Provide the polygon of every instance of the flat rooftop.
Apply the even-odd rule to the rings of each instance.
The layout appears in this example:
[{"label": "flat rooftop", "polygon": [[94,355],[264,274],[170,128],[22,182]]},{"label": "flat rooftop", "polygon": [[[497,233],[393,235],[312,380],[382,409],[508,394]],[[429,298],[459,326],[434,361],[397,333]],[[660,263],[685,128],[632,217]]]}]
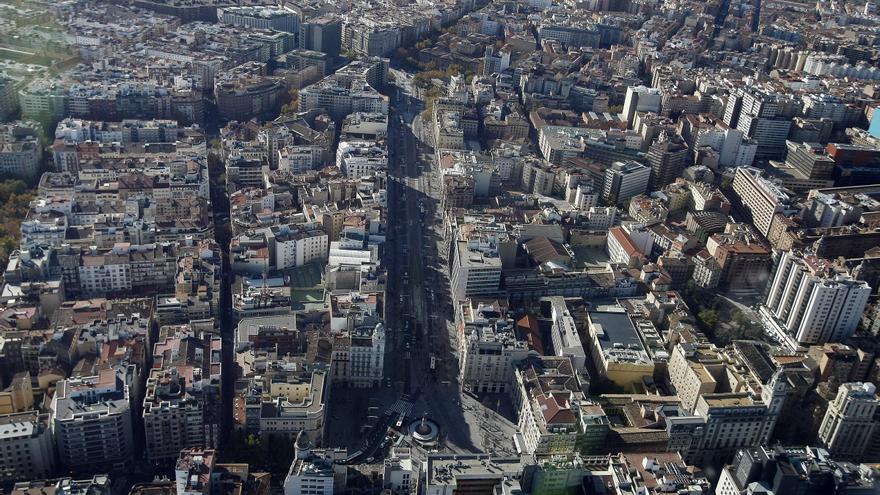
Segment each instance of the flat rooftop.
[{"label": "flat rooftop", "polygon": [[641,350],[643,346],[636,329],[628,315],[624,312],[600,311],[591,311],[588,313],[590,321],[594,326],[601,325],[603,333],[598,339],[603,348],[612,348],[616,344],[621,344],[625,347],[632,345],[637,345]]},{"label": "flat rooftop", "polygon": [[438,486],[447,485],[456,486],[458,479],[476,478],[481,479],[489,479],[496,478],[500,480],[506,476],[517,475],[521,472],[523,465],[522,460],[518,457],[495,457],[483,454],[474,455],[428,455],[426,467],[428,485]]}]

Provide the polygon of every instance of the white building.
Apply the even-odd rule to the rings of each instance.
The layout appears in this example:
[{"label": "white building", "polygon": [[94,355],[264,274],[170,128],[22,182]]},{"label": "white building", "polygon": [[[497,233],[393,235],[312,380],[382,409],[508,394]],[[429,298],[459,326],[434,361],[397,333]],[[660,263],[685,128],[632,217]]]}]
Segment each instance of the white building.
[{"label": "white building", "polygon": [[55,446],[47,416],[40,416],[35,410],[21,413],[15,413],[0,416],[0,481],[8,481],[28,479],[44,479],[53,476],[56,468],[55,453]]},{"label": "white building", "polygon": [[386,488],[396,495],[407,495],[414,491],[418,480],[418,467],[413,462],[411,455],[410,448],[392,448],[391,456],[385,459],[383,465],[383,480]]},{"label": "white building", "polygon": [[621,263],[629,267],[640,267],[651,252],[653,242],[648,231],[641,226],[638,228],[611,227],[608,232],[606,244],[606,250],[609,255],[610,260],[615,263]]},{"label": "white building", "polygon": [[132,288],[131,267],[128,258],[110,254],[106,255],[93,252],[82,256],[81,263],[78,269],[81,290],[87,294],[101,294],[124,293],[130,292]]},{"label": "white building", "polygon": [[384,371],[385,343],[385,329],[384,324],[378,323],[374,326],[361,326],[349,332],[351,343],[348,356],[349,374],[348,381],[353,387],[362,388],[375,387],[381,383]]},{"label": "white building", "polygon": [[636,112],[648,112],[659,113],[661,109],[662,99],[662,92],[657,88],[651,88],[644,86],[634,86],[628,88],[626,93],[622,112],[628,123],[631,126],[634,120]]},{"label": "white building", "polygon": [[559,296],[547,297],[551,305],[551,317],[552,321],[551,338],[554,350],[557,356],[569,358],[576,369],[581,372],[585,371],[586,354],[575,321],[570,312],[563,297]]},{"label": "white building", "polygon": [[771,285],[762,313],[769,318],[768,327],[777,339],[791,346],[798,344],[822,344],[828,342],[839,342],[854,333],[872,290],[867,282],[855,280],[847,274],[838,272],[830,261],[796,251],[784,252]]},{"label": "white building", "polygon": [[481,322],[473,322],[467,328],[460,344],[460,362],[459,381],[462,387],[475,393],[492,392],[505,392],[512,381],[514,365],[527,357],[529,353],[527,343],[516,339],[512,320],[505,318],[494,319],[483,317]]},{"label": "white building", "polygon": [[611,167],[606,170],[603,191],[603,196],[607,204],[614,205],[625,204],[634,196],[645,193],[648,187],[651,174],[651,168],[634,161],[629,161],[625,162],[614,162]]},{"label": "white building", "polygon": [[497,253],[491,250],[481,250],[471,247],[467,241],[458,241],[455,246],[455,252],[452,258],[451,292],[454,300],[460,300],[468,297],[485,296],[492,296],[498,292],[500,285],[502,266],[501,260]]},{"label": "white building", "polygon": [[744,136],[742,131],[728,126],[721,121],[708,120],[699,115],[684,115],[682,119],[682,135],[692,150],[708,147],[719,153],[718,160],[719,164],[725,167],[739,167],[752,165],[758,145]]},{"label": "white building", "polygon": [[268,6],[233,6],[217,8],[217,17],[219,22],[235,26],[279,31],[298,34],[301,20],[300,15],[291,9]]},{"label": "white building", "polygon": [[65,468],[77,470],[124,468],[134,455],[134,443],[129,393],[129,386],[125,381],[125,376],[113,369],[104,369],[96,376],[66,379],[58,382],[51,404],[52,431],[57,444],[60,461]]},{"label": "white building", "polygon": [[880,402],[876,396],[876,387],[871,383],[845,383],[840,386],[836,398],[829,405],[819,429],[819,439],[832,455],[843,460],[860,461],[874,439],[874,433],[878,425],[875,418]]},{"label": "white building", "polygon": [[[346,469],[345,465],[338,464],[335,457],[336,451],[323,452],[319,451],[313,451],[312,443],[307,434],[301,431],[295,442],[295,456],[283,484],[284,495],[333,495],[336,478],[340,478],[338,471]],[[340,480],[344,486],[345,478],[344,473]]]},{"label": "white building", "polygon": [[588,229],[595,231],[607,231],[614,226],[617,216],[618,211],[616,207],[601,207],[591,206],[585,211],[579,213],[579,217],[585,224]]},{"label": "white building", "polygon": [[323,158],[325,150],[321,146],[299,145],[290,145],[278,150],[277,155],[277,160],[279,169],[289,171],[296,174],[300,174],[312,170],[321,168],[324,164]]},{"label": "white building", "polygon": [[302,266],[307,263],[326,260],[329,252],[329,239],[327,233],[320,229],[296,229],[285,225],[270,228],[269,239],[270,253],[274,245],[274,254],[273,261],[276,269],[281,270]]},{"label": "white building", "polygon": [[386,170],[388,165],[388,156],[386,148],[380,143],[368,141],[343,141],[339,143],[336,155],[336,164],[339,169],[346,177],[355,178],[359,178],[371,175],[377,172]]}]

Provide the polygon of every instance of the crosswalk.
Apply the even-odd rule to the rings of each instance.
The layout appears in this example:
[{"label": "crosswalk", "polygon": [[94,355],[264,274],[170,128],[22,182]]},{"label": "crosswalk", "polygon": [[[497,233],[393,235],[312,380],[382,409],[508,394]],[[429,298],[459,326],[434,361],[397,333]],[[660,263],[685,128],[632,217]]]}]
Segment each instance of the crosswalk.
[{"label": "crosswalk", "polygon": [[402,399],[397,399],[395,403],[390,406],[388,410],[389,414],[398,415],[402,415],[408,417],[412,410],[414,405],[410,402]]}]

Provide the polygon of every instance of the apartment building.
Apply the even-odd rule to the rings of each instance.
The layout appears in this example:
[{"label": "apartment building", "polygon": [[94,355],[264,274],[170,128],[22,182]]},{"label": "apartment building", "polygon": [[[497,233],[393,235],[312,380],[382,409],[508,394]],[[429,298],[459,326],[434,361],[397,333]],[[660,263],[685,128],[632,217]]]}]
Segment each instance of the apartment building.
[{"label": "apartment building", "polygon": [[606,171],[603,186],[603,198],[608,205],[626,205],[632,197],[646,193],[651,175],[651,168],[634,161],[627,162],[615,162]]},{"label": "apartment building", "polygon": [[524,191],[547,196],[552,195],[556,177],[557,169],[551,162],[537,159],[533,159],[523,161],[522,168],[521,184]]},{"label": "apartment building", "polygon": [[499,290],[501,278],[501,260],[497,253],[490,250],[481,250],[470,246],[468,241],[457,241],[452,259],[451,292],[454,300],[460,300],[471,297],[490,297],[496,294]]},{"label": "apartment building", "polygon": [[134,454],[134,441],[129,390],[130,384],[126,383],[124,375],[111,368],[100,371],[96,376],[71,378],[58,382],[51,404],[52,431],[57,445],[60,463],[66,469],[76,472],[103,471],[110,469],[123,469]]},{"label": "apartment building", "polygon": [[771,249],[762,239],[758,237],[749,224],[728,224],[724,233],[711,234],[706,243],[706,250],[714,259],[721,271],[717,285],[745,292],[753,292],[763,289],[769,276],[769,271],[771,260]]},{"label": "apartment building", "polygon": [[175,463],[175,482],[176,495],[208,495],[214,492],[220,477],[220,472],[216,469],[216,451],[209,449],[194,448],[190,449],[179,450]]},{"label": "apartment building", "polygon": [[387,80],[387,60],[379,59],[371,59],[365,62],[354,62],[316,83],[301,90],[299,96],[299,106],[301,111],[324,109],[335,122],[342,122],[345,117],[355,112],[377,113],[388,114],[389,100],[378,92]]},{"label": "apartment building", "polygon": [[344,461],[348,453],[343,449],[322,450],[315,449],[311,440],[306,432],[300,432],[294,443],[295,454],[289,470],[283,482],[283,495],[297,495],[301,494],[322,495],[334,495],[334,486],[338,490],[340,486],[344,486],[346,482],[346,467]]},{"label": "apartment building", "polygon": [[326,15],[318,17],[306,19],[300,25],[298,46],[303,49],[312,50],[326,54],[331,60],[337,58],[341,51],[342,35],[342,20],[332,15]]},{"label": "apartment building", "polygon": [[660,113],[662,98],[662,93],[660,89],[643,86],[632,86],[627,88],[624,100],[623,114],[627,120],[628,125],[632,125],[634,121],[637,112],[647,112]]},{"label": "apartment building", "polygon": [[0,481],[5,482],[21,480],[40,479],[49,478],[56,473],[57,465],[54,440],[48,415],[42,415],[35,411],[27,411],[19,413],[0,415]]},{"label": "apartment building", "polygon": [[47,493],[53,493],[59,495],[111,495],[111,478],[105,474],[96,474],[90,478],[76,479],[68,477],[53,479],[36,479],[15,483],[10,493],[14,495],[33,495]]},{"label": "apartment building", "polygon": [[163,326],[153,350],[154,362],[147,379],[143,407],[143,416],[147,457],[153,463],[169,463],[176,459],[182,449],[195,448],[214,448],[219,445],[219,431],[220,419],[217,409],[220,404],[220,337],[193,329],[188,326]]},{"label": "apartment building", "polygon": [[422,470],[424,478],[425,495],[453,495],[459,493],[494,493],[500,490],[502,486],[519,489],[519,480],[522,476],[522,471],[527,463],[519,456],[501,457],[484,454],[449,455],[443,454],[429,454]]},{"label": "apartment building", "polygon": [[[558,296],[542,299],[550,303],[550,316],[552,320],[551,339],[553,350],[557,356],[569,358],[577,371],[586,377],[586,353],[576,321],[565,298]],[[577,301],[571,301],[572,305]]]},{"label": "apartment building", "polygon": [[247,389],[240,399],[244,404],[244,412],[247,419],[245,431],[250,434],[260,435],[268,441],[273,437],[283,441],[293,441],[299,432],[304,431],[319,444],[323,442],[327,408],[330,395],[330,381],[327,371],[280,360],[273,362],[268,362],[264,374],[247,379]]},{"label": "apartment building", "polygon": [[12,123],[0,125],[0,174],[7,177],[29,180],[35,179],[39,175],[42,158],[42,147],[38,140],[37,124],[17,121]]},{"label": "apartment building", "polygon": [[714,492],[719,495],[745,495],[793,493],[818,493],[840,495],[875,490],[875,482],[872,471],[865,465],[859,466],[845,460],[839,460],[824,448],[806,446],[762,445],[739,450],[731,464],[723,468]]},{"label": "apartment building", "polygon": [[194,320],[203,320],[211,318],[219,318],[219,301],[220,297],[221,265],[220,250],[216,243],[206,241],[191,247],[189,251],[178,258],[173,297],[158,297],[156,305],[157,318],[159,325],[181,324]]},{"label": "apartment building", "polygon": [[787,193],[778,186],[761,176],[761,171],[750,167],[741,167],[736,169],[732,186],[736,199],[747,218],[764,237],[768,236],[775,214],[789,211],[791,201]]},{"label": "apartment building", "polygon": [[326,151],[323,147],[314,145],[288,145],[278,150],[276,159],[279,170],[288,171],[295,174],[300,174],[321,168],[324,164],[324,158]]},{"label": "apartment building", "polygon": [[435,149],[464,149],[465,133],[462,124],[462,116],[460,112],[452,110],[439,110],[435,112],[433,132],[433,145]]},{"label": "apartment building", "polygon": [[538,456],[569,455],[574,453],[577,440],[583,430],[581,424],[581,408],[587,406],[576,371],[567,357],[536,356],[523,362],[516,368],[512,393],[515,408],[518,412],[517,433],[513,439],[522,453]]},{"label": "apartment building", "polygon": [[6,76],[0,77],[0,119],[5,120],[18,110],[19,106],[15,87],[16,85],[14,80]]},{"label": "apartment building", "polygon": [[867,282],[856,280],[831,262],[811,254],[794,250],[783,253],[771,283],[765,305],[762,311],[769,324],[767,329],[778,339],[791,347],[800,344],[823,344],[827,342],[840,342],[855,332],[873,289]]},{"label": "apartment building", "polygon": [[308,263],[318,261],[326,261],[329,250],[328,234],[323,230],[316,228],[305,228],[301,229],[294,226],[283,225],[270,228],[266,233],[270,251],[273,255],[272,263],[276,270],[282,270],[302,266]]},{"label": "apartment building", "polygon": [[356,179],[386,170],[388,166],[388,153],[386,147],[380,143],[372,141],[351,140],[353,141],[341,141],[337,149],[336,158],[336,164],[340,171],[347,177]]},{"label": "apartment building", "polygon": [[78,269],[79,291],[83,294],[94,295],[117,294],[126,294],[149,288],[157,289],[173,287],[177,271],[177,260],[176,251],[173,246],[156,244],[140,245],[133,245],[125,243],[118,243],[110,250],[99,250],[92,248],[82,253]]},{"label": "apartment building", "polygon": [[217,18],[219,22],[239,27],[273,30],[291,33],[298,33],[300,28],[301,16],[293,10],[288,8],[277,8],[270,6],[217,7]]},{"label": "apartment building", "polygon": [[768,413],[768,406],[759,400],[755,400],[748,392],[736,393],[706,394],[699,396],[694,413],[704,419],[705,423],[698,450],[690,462],[699,463],[725,462],[733,457],[737,449],[768,443],[778,417]]},{"label": "apartment building", "polygon": [[674,182],[680,176],[685,167],[688,154],[688,147],[679,137],[662,132],[657,141],[648,147],[647,158],[647,164],[651,169],[651,175],[648,190],[654,191]]},{"label": "apartment building", "polygon": [[218,115],[221,119],[226,120],[246,121],[254,117],[266,117],[275,114],[279,108],[287,91],[283,79],[267,76],[265,65],[257,62],[249,62],[224,73],[222,77],[217,77],[214,86],[214,91]]},{"label": "apartment building", "polygon": [[880,402],[876,395],[876,386],[871,383],[854,382],[841,385],[835,398],[828,406],[819,429],[819,440],[834,457],[842,460],[859,461],[864,460],[865,455],[871,447],[871,442],[876,440],[875,431],[880,425],[877,421]]},{"label": "apartment building", "polygon": [[[468,324],[463,326],[464,331],[459,344],[460,349],[459,382],[464,390],[480,393],[506,392],[512,381],[515,365],[527,357],[529,353],[527,342],[516,339],[513,320],[497,312],[493,306],[480,305],[471,313],[473,318],[469,319]],[[472,300],[468,299],[462,303],[470,306]]]}]

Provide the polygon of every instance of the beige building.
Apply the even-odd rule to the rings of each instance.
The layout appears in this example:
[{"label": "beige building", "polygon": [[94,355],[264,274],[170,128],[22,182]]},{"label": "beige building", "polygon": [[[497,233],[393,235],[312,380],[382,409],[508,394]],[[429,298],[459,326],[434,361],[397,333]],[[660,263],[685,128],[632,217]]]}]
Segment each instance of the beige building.
[{"label": "beige building", "polygon": [[590,311],[587,316],[591,352],[598,372],[602,377],[627,390],[641,385],[646,377],[651,378],[654,372],[654,362],[644,346],[637,330],[629,316],[623,311]]},{"label": "beige building", "polygon": [[841,385],[835,400],[830,403],[819,429],[819,438],[821,442],[835,457],[843,460],[860,461],[874,439],[874,433],[877,427],[876,415],[880,402],[876,396],[876,387],[870,383],[854,382]]},{"label": "beige building", "polygon": [[461,124],[461,113],[454,111],[441,110],[436,113],[434,125],[434,149],[464,149],[464,131]]},{"label": "beige building", "polygon": [[518,449],[523,453],[538,455],[570,455],[574,453],[577,439],[580,431],[579,418],[579,411],[584,398],[575,368],[569,358],[547,356],[525,361],[514,372],[513,398],[515,407],[518,411],[518,430],[514,439]]},{"label": "beige building", "polygon": [[308,377],[297,374],[285,374],[264,380],[263,384],[268,390],[263,393],[258,403],[248,403],[248,417],[255,413],[259,415],[259,431],[264,436],[284,436],[292,441],[300,431],[305,431],[319,446],[323,439],[326,410],[326,402],[329,398],[329,384],[326,373],[322,371],[314,371]]},{"label": "beige building", "polygon": [[694,411],[700,397],[706,394],[725,391],[734,391],[738,392],[746,390],[747,386],[745,377],[728,367],[727,362],[720,349],[710,344],[699,344],[686,343],[677,345],[673,350],[668,365],[669,378],[684,408],[690,412]]},{"label": "beige building", "polygon": [[31,377],[29,372],[22,372],[14,375],[9,386],[0,393],[0,414],[8,414],[20,412],[32,409],[34,404],[34,399],[31,381]]},{"label": "beige building", "polygon": [[739,167],[736,171],[732,185],[736,198],[750,221],[762,235],[769,236],[774,215],[786,209],[790,200],[786,193],[770,181],[762,177],[760,170],[749,167]]}]

